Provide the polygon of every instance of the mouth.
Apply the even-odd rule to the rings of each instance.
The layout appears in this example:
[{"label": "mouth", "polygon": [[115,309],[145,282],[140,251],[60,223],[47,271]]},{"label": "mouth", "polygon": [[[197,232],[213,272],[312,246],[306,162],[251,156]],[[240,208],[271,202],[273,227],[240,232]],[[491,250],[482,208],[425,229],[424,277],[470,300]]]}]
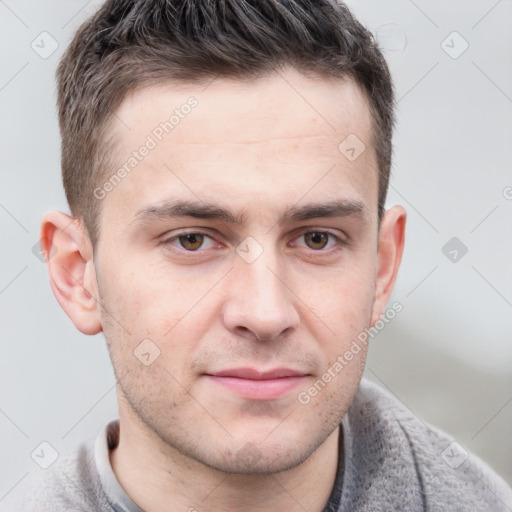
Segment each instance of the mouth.
[{"label": "mouth", "polygon": [[306,379],[309,375],[303,372],[287,368],[280,368],[264,371],[248,368],[237,368],[208,373],[203,375],[214,383],[244,398],[254,400],[275,400],[284,396]]}]

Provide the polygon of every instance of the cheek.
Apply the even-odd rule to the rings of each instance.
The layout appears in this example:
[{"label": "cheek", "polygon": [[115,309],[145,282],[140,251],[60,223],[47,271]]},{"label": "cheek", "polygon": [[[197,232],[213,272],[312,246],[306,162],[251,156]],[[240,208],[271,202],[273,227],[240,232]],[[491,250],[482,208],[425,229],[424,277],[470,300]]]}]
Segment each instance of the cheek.
[{"label": "cheek", "polygon": [[329,318],[333,325],[344,325],[347,329],[350,325],[366,327],[369,323],[374,295],[374,265],[369,259],[341,267],[316,279],[312,276],[304,281],[303,292],[304,302],[313,305],[316,311],[320,313],[320,318]]},{"label": "cheek", "polygon": [[127,330],[139,336],[155,337],[159,339],[167,334],[186,314],[191,307],[189,301],[198,300],[188,284],[165,268],[159,268],[146,261],[136,261],[130,262],[124,262],[108,274],[108,278],[102,288],[104,301],[112,313],[116,312],[119,320]]},{"label": "cheek", "polygon": [[[325,356],[324,364],[329,365],[350,348],[354,340],[370,326],[374,292],[373,268],[371,258],[352,265],[349,270],[344,269],[323,277],[323,286],[309,286],[307,295],[304,288],[304,297],[303,318],[322,352]],[[355,371],[359,375],[359,368],[364,362],[367,347],[364,343],[360,349],[355,348],[350,366],[344,373]]]},{"label": "cheek", "polygon": [[114,272],[109,273],[107,282],[103,281],[101,288],[102,296],[104,333],[118,359],[124,361],[124,366],[130,368],[141,365],[133,356],[139,352],[157,354],[155,365],[176,370],[180,375],[184,373],[184,361],[188,360],[196,347],[196,342],[202,339],[208,329],[217,310],[218,297],[216,291],[207,292],[212,286],[209,279],[198,279],[181,275],[176,272],[171,273],[168,267],[140,263],[127,266],[126,261],[123,266],[118,266]]}]

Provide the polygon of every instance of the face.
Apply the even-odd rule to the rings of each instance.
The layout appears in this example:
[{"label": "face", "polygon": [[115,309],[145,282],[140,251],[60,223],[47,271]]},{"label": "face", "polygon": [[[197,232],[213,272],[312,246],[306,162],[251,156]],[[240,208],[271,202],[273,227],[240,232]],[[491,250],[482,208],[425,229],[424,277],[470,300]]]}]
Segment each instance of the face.
[{"label": "face", "polygon": [[[208,466],[227,472],[270,473],[294,467],[315,451],[338,426],[357,392],[366,354],[365,346],[328,382],[318,386],[318,380],[346,352],[359,333],[371,325],[376,309],[376,278],[378,271],[377,166],[371,135],[371,121],[367,99],[352,80],[312,79],[291,70],[249,83],[216,81],[205,87],[180,88],[172,84],[145,89],[126,98],[116,116],[120,121],[111,129],[117,143],[119,169],[138,152],[122,173],[95,192],[102,209],[100,238],[94,256],[102,324],[117,378],[121,417],[158,439],[164,450],[175,450]],[[357,137],[356,155],[366,146],[357,159],[341,142],[352,133]],[[171,127],[164,124],[177,108]]]}]

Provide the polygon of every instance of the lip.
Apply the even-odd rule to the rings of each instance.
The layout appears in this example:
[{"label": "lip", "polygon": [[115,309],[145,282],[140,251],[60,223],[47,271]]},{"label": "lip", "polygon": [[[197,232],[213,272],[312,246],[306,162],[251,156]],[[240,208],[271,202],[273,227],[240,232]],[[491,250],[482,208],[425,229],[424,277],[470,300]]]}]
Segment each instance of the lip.
[{"label": "lip", "polygon": [[306,373],[287,368],[278,368],[265,371],[249,368],[236,368],[205,374],[205,376],[214,382],[247,399],[256,400],[275,400],[287,394],[308,376]]}]

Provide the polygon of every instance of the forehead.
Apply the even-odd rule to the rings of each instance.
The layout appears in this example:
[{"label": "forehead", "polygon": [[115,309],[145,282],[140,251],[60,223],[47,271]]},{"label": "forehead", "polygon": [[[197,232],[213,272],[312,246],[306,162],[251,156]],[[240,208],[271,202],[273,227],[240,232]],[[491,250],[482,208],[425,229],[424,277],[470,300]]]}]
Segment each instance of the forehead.
[{"label": "forehead", "polygon": [[[376,160],[371,134],[371,114],[366,96],[352,79],[309,78],[294,70],[287,70],[253,81],[216,80],[203,86],[167,83],[137,91],[126,98],[116,113],[112,133],[115,141],[117,164],[110,177],[124,167],[121,180],[115,177],[103,205],[120,210],[128,217],[148,204],[174,198],[189,198],[231,202],[234,207],[241,207],[249,197],[267,212],[276,209],[278,205],[295,202],[306,195],[336,199],[340,192],[347,198],[376,202],[377,179]],[[354,152],[343,153],[352,146],[359,157],[354,159]]]},{"label": "forehead", "polygon": [[257,142],[268,138],[340,135],[349,128],[355,129],[364,137],[371,124],[369,105],[365,94],[352,78],[307,77],[292,68],[254,80],[239,80],[217,79],[203,85],[191,85],[180,83],[166,83],[143,89],[127,95],[117,112],[114,132],[129,146],[137,143],[138,129],[149,130],[148,121],[155,127],[169,119],[175,110],[189,110],[184,106],[192,96],[197,102],[197,108],[193,109],[192,121],[184,123],[179,111],[180,121],[174,120],[174,128],[165,138],[170,143],[216,143],[227,142],[236,143]]}]

